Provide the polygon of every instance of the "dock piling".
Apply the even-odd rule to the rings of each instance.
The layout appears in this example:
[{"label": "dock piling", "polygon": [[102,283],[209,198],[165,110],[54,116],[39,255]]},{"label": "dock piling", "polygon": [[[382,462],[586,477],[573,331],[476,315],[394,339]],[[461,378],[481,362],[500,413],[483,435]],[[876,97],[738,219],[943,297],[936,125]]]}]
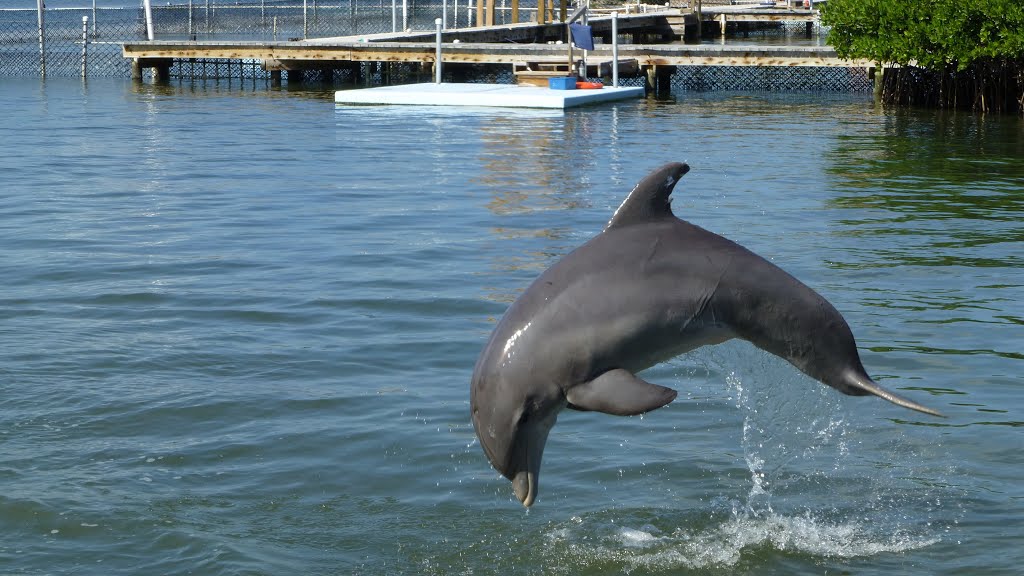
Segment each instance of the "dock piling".
[{"label": "dock piling", "polygon": [[81,76],[84,80],[87,75],[87,53],[89,40],[88,35],[88,26],[89,16],[82,16],[82,53]]},{"label": "dock piling", "polygon": [[40,56],[40,75],[44,80],[46,76],[46,56],[45,33],[45,18],[44,13],[45,9],[43,0],[37,0],[38,35],[38,39]]},{"label": "dock piling", "polygon": [[442,81],[442,19],[440,18],[435,19],[436,35],[436,48],[434,70],[435,68],[435,83],[439,85]]},{"label": "dock piling", "polygon": [[612,15],[611,31],[612,37],[612,86],[616,88],[619,86],[619,66],[618,43],[618,12],[613,12]]}]

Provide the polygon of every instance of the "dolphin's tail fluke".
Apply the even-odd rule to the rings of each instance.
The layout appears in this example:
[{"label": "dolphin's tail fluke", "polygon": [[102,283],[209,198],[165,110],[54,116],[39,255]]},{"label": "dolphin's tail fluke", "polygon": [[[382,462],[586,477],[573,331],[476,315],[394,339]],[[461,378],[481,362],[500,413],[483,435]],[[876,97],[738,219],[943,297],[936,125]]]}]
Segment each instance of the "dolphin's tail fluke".
[{"label": "dolphin's tail fluke", "polygon": [[926,414],[941,417],[945,417],[943,414],[936,410],[928,408],[883,388],[865,375],[861,375],[851,371],[845,374],[846,384],[850,390],[843,390],[846,394],[863,395],[875,395],[897,405]]}]

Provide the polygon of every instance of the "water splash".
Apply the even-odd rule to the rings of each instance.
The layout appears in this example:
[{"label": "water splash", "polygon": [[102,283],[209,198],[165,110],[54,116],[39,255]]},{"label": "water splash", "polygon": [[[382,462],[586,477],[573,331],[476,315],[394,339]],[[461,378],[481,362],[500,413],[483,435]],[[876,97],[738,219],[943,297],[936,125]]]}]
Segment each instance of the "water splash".
[{"label": "water splash", "polygon": [[[900,430],[880,430],[889,424],[874,420],[859,424],[835,392],[793,372],[791,367],[765,354],[738,347],[720,347],[709,373],[723,375],[727,394],[742,419],[741,454],[735,454],[737,467],[749,475],[744,483],[721,477],[721,496],[681,510],[603,511],[548,532],[549,551],[565,561],[567,573],[612,565],[622,571],[640,573],[686,569],[728,569],[757,558],[758,565],[771,566],[775,560],[801,558],[811,567],[822,561],[833,561],[920,549],[941,542],[950,529],[934,490],[914,480],[914,463],[922,459],[898,439]],[[879,434],[898,437],[881,446],[876,439]],[[751,366],[743,374],[721,366]]]},{"label": "water splash", "polygon": [[548,535],[549,550],[560,558],[561,566],[569,572],[600,565],[617,564],[626,572],[732,567],[738,565],[745,554],[774,555],[778,553],[805,555],[811,560],[824,558],[843,559],[872,556],[883,553],[896,553],[922,548],[937,543],[940,537],[903,530],[881,533],[868,522],[853,520],[831,522],[807,513],[792,516],[774,513],[753,516],[743,511],[737,511],[721,520],[702,527],[702,519],[690,519],[695,526],[682,526],[667,534],[650,525],[634,528],[583,521],[551,531]]}]

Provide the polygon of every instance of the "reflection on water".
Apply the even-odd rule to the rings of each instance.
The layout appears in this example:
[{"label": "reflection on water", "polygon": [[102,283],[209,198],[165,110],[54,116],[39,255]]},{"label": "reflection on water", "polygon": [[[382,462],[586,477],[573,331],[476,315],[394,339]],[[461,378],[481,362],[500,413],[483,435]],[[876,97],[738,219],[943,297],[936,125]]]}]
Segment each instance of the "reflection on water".
[{"label": "reflection on water", "polygon": [[[6,188],[0,198],[4,277],[0,422],[0,562],[9,573],[194,572],[339,574],[621,574],[1013,574],[1021,566],[1021,327],[1024,281],[1018,241],[1019,199],[1020,120],[893,114],[860,97],[813,94],[685,94],[672,101],[642,100],[556,114],[336,107],[328,94],[267,92],[227,83],[136,86],[124,81],[3,80],[0,89],[8,121],[0,125]],[[675,403],[639,419],[565,412],[546,447],[542,500],[527,514],[485,459],[469,422],[468,383],[476,356],[505,307],[543,268],[599,231],[632,186],[652,168],[678,159],[694,167],[674,193],[674,212],[749,247],[787,269],[832,300],[855,329],[865,365],[884,385],[947,412],[947,420],[929,421],[874,398],[850,398],[809,380],[784,361],[739,341],[696,351],[645,372],[645,378],[681,391]]]}]

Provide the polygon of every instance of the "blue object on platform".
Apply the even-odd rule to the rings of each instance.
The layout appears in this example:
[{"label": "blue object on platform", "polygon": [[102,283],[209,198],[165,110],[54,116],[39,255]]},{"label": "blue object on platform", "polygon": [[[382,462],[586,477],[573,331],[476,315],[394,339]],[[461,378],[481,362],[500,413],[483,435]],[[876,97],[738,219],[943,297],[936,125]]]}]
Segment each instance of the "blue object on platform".
[{"label": "blue object on platform", "polygon": [[549,79],[549,88],[553,90],[576,90],[576,83],[577,79],[574,77],[554,77]]},{"label": "blue object on platform", "polygon": [[592,26],[574,23],[569,26],[573,41],[577,47],[586,50],[595,50],[593,39]]}]

